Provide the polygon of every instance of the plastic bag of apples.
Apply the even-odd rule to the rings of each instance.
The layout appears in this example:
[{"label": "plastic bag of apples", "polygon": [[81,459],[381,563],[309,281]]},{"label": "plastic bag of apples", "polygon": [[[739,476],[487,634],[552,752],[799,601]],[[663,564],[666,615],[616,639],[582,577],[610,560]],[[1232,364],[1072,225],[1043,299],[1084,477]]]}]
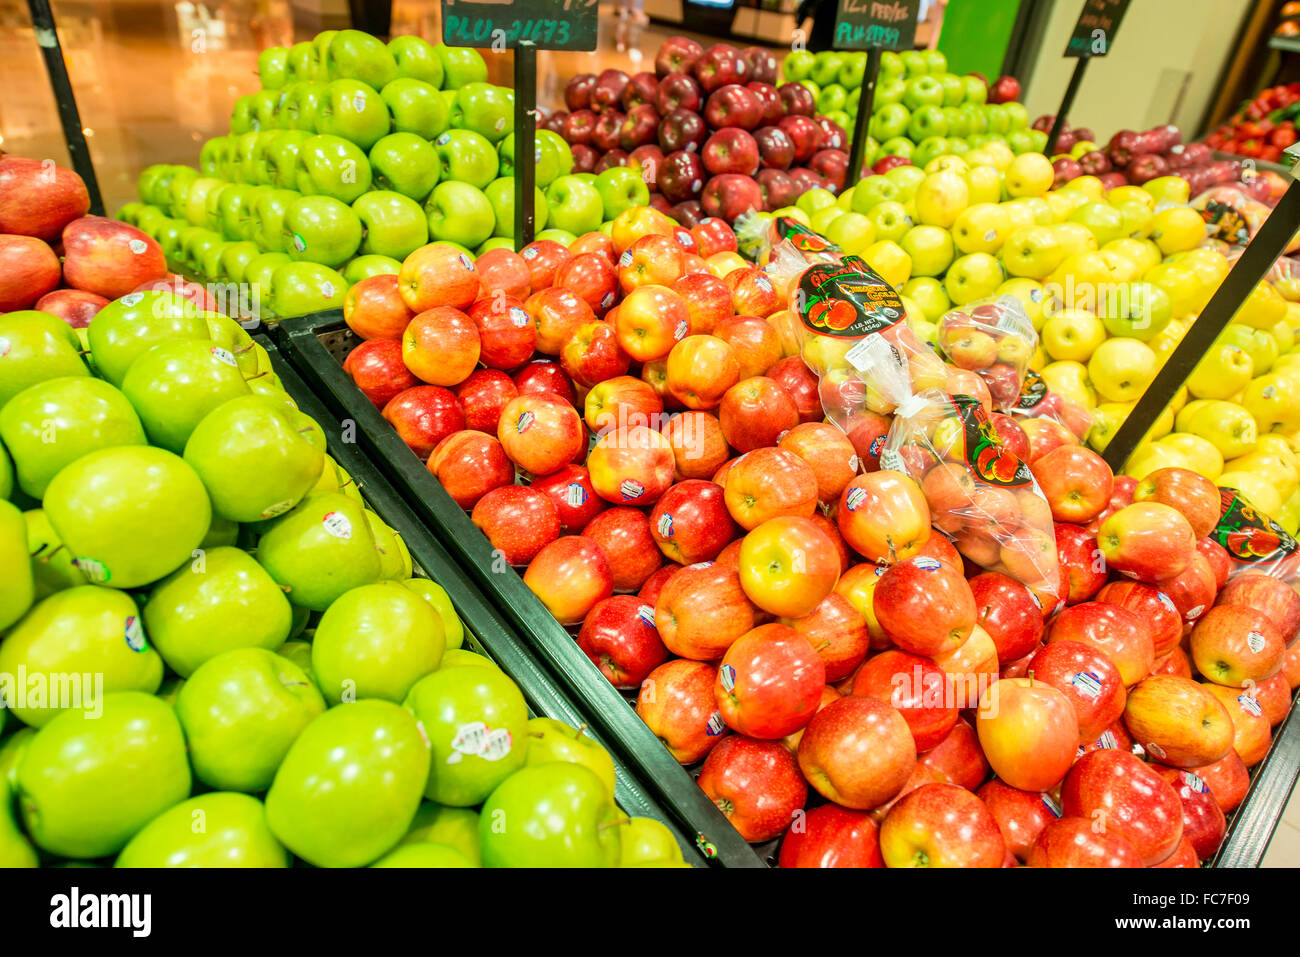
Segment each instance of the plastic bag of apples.
[{"label": "plastic bag of apples", "polygon": [[1012,296],[1003,296],[996,299],[982,300],[945,313],[938,322],[937,344],[942,354],[956,367],[977,373],[987,386],[995,408],[1002,413],[1013,410],[1019,401],[1029,364],[1039,342],[1031,320],[1020,301]]},{"label": "plastic bag of apples", "polygon": [[1220,518],[1208,536],[1226,550],[1231,561],[1229,577],[1244,573],[1261,573],[1290,582],[1300,577],[1300,543],[1271,518],[1253,505],[1238,489],[1220,486]]},{"label": "plastic bag of apples", "polygon": [[990,410],[974,397],[931,389],[920,392],[898,407],[880,458],[881,467],[907,473],[921,488],[931,510],[932,525],[951,540],[960,553],[977,566],[1012,577],[1027,586],[1044,609],[1053,613],[1063,600],[1051,509],[1027,465],[1004,445],[990,419]]},{"label": "plastic bag of apples", "polygon": [[1032,369],[1027,371],[1018,401],[1010,411],[1015,416],[1021,418],[1045,418],[1056,422],[1071,432],[1080,443],[1088,433],[1094,422],[1094,417],[1086,408],[1048,389],[1046,383],[1038,373]]}]

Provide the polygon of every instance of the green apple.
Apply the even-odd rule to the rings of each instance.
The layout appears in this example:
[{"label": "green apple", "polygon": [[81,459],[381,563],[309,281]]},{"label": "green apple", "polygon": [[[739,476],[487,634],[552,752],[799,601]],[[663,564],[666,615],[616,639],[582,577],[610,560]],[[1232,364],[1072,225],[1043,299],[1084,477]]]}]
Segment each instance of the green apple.
[{"label": "green apple", "polygon": [[[9,628],[25,616],[36,598],[36,587],[32,564],[32,557],[28,549],[28,532],[24,515],[14,504],[0,499],[0,556],[7,571],[5,577],[0,580],[0,631]],[[5,654],[8,641],[0,644],[0,657]]]},{"label": "green apple", "polygon": [[447,667],[421,678],[411,689],[404,705],[420,720],[433,752],[424,794],[440,804],[464,807],[477,805],[501,783],[524,766],[529,745],[527,707],[516,684],[497,668],[467,667]]},{"label": "green apple", "polygon": [[287,255],[281,252],[269,252],[260,254],[250,261],[245,268],[245,282],[250,288],[261,315],[270,316],[269,307],[271,295],[271,281],[275,270],[281,265],[293,262]]},{"label": "green apple", "polygon": [[[836,203],[819,209],[808,217],[810,227],[813,231],[829,238],[828,233],[831,225],[847,213]],[[777,215],[775,210],[772,215]]]},{"label": "green apple", "polygon": [[353,256],[361,246],[363,231],[362,221],[358,213],[342,201],[331,196],[302,196],[293,202],[286,211],[283,222],[284,238],[284,250],[292,260],[311,262],[332,267],[341,265]]},{"label": "green apple", "polygon": [[927,321],[935,323],[952,307],[940,279],[928,276],[915,276],[906,282],[900,291],[902,295],[914,301],[921,309]]},{"label": "green apple", "polygon": [[156,585],[144,610],[144,625],[160,655],[172,670],[186,678],[209,659],[231,649],[248,648],[275,650],[288,638],[291,622],[291,608],[282,591],[256,560],[238,548],[221,546],[207,550]]},{"label": "green apple", "polygon": [[235,160],[236,164],[235,175],[236,180],[248,184],[268,184],[270,180],[270,169],[266,151],[277,131],[255,131],[242,134],[237,140],[235,150]]},{"label": "green apple", "polygon": [[208,213],[208,199],[211,194],[227,185],[226,181],[212,177],[200,177],[193,182],[187,194],[184,211],[184,216],[187,222],[194,226],[212,227]]},{"label": "green apple", "polygon": [[297,191],[290,189],[269,189],[252,197],[252,211],[249,229],[249,239],[263,252],[282,253],[285,240],[284,218],[289,207],[303,195]]},{"label": "green apple", "polygon": [[15,479],[13,464],[8,453],[4,448],[3,443],[0,443],[0,499],[7,500],[12,497]]},{"label": "green apple", "polygon": [[248,394],[248,388],[232,354],[208,341],[177,340],[156,344],[134,361],[122,382],[122,392],[137,412],[146,432],[153,444],[178,454],[182,452],[191,432],[208,412],[229,399]]},{"label": "green apple", "polygon": [[243,284],[245,277],[245,271],[249,263],[261,253],[256,244],[250,241],[229,242],[221,252],[221,266],[224,274],[231,283]]},{"label": "green apple", "polygon": [[328,52],[331,41],[340,32],[336,30],[325,30],[315,36],[311,41],[316,50],[317,64],[316,78],[321,81],[327,81],[335,77],[328,68]]},{"label": "green apple", "polygon": [[329,83],[324,90],[315,125],[319,134],[336,136],[354,143],[363,150],[368,150],[377,141],[392,130],[392,121],[387,106],[377,89],[357,80],[337,79]]},{"label": "green apple", "polygon": [[877,158],[892,155],[902,157],[910,160],[915,149],[915,143],[903,136],[896,136],[881,143],[878,150]]},{"label": "green apple", "polygon": [[329,41],[323,61],[329,76],[334,79],[343,78],[361,81],[377,89],[398,76],[398,67],[394,55],[382,41],[372,35],[356,30],[343,30],[337,32]]},{"label": "green apple", "polygon": [[284,96],[280,109],[281,121],[284,129],[313,133],[317,131],[317,119],[324,96],[326,84],[310,81],[293,82],[284,92]]},{"label": "green apple", "polygon": [[[143,202],[156,207],[167,205],[169,198],[167,189],[175,170],[170,164],[154,164],[145,168],[137,178],[137,194]],[[216,137],[205,142],[200,154],[201,158],[219,148],[219,143],[226,137]],[[204,171],[209,175],[215,175],[210,171]]]},{"label": "green apple", "polygon": [[[573,169],[573,156],[568,144],[557,134],[549,130],[538,129],[536,133],[535,146],[535,184],[543,189],[560,176],[571,174]],[[515,141],[513,132],[498,145],[501,177],[513,177],[516,169],[514,151]]]},{"label": "green apple", "polygon": [[882,72],[876,87],[873,103],[873,112],[878,112],[884,107],[895,104],[901,105],[903,96],[906,91],[906,83],[903,77],[886,77]]},{"label": "green apple", "polygon": [[[918,151],[923,140],[931,138],[941,138],[946,136],[948,132],[948,123],[941,106],[927,105],[918,108],[911,114],[908,127],[908,136],[918,143]],[[918,164],[923,166],[930,160],[926,160]]]},{"label": "green apple", "polygon": [[[70,376],[88,376],[89,372],[80,356],[80,344],[73,329],[60,319],[47,313],[32,311],[18,311],[0,315],[0,407],[28,387],[52,378]],[[98,313],[94,319],[115,305],[110,304]]]},{"label": "green apple", "polygon": [[320,62],[319,54],[311,40],[293,44],[290,48],[286,60],[286,78],[289,83],[316,80],[319,74]]},{"label": "green apple", "polygon": [[472,130],[482,135],[495,145],[514,131],[514,90],[484,82],[472,82],[459,87],[451,110],[450,123],[453,128]]},{"label": "green apple", "polygon": [[625,210],[635,206],[646,206],[649,202],[649,190],[639,171],[628,167],[619,167],[615,166],[605,170],[597,175],[596,188],[601,198],[605,220],[612,220]]},{"label": "green apple", "polygon": [[430,141],[451,127],[449,111],[437,88],[423,81],[406,77],[398,77],[382,88],[381,97],[391,113],[393,131],[414,133]]},{"label": "green apple", "polygon": [[663,823],[652,818],[633,817],[621,827],[619,867],[643,866],[650,862],[665,862],[678,863],[683,862],[682,850],[672,833]]},{"label": "green apple", "polygon": [[174,167],[174,172],[168,185],[167,209],[173,217],[183,218],[184,214],[185,202],[190,186],[200,176],[196,170],[187,166],[181,165]]},{"label": "green apple", "polygon": [[414,133],[398,132],[381,138],[371,149],[369,156],[375,186],[382,189],[394,191],[422,203],[438,183],[442,169],[442,163],[433,145]]},{"label": "green apple", "polygon": [[268,166],[269,185],[281,189],[293,189],[297,184],[299,153],[300,146],[314,135],[308,131],[297,129],[275,131],[269,139],[265,150]]},{"label": "green apple", "polygon": [[947,72],[948,66],[946,57],[942,51],[935,49],[920,50],[920,54],[924,61],[926,71],[932,75],[941,75]]},{"label": "green apple", "polygon": [[1144,282],[1113,283],[1108,290],[1099,290],[1096,311],[1110,335],[1149,341],[1162,331],[1172,319],[1172,307],[1168,294],[1158,286]]},{"label": "green apple", "polygon": [[578,235],[598,229],[602,221],[603,205],[599,188],[572,175],[558,177],[545,192],[550,210],[549,222],[551,226]]},{"label": "green apple", "polygon": [[810,217],[819,210],[835,205],[836,199],[835,195],[829,191],[819,187],[814,187],[801,194],[795,201],[796,208],[801,210]]},{"label": "green apple", "polygon": [[567,247],[577,240],[578,235],[568,230],[552,227],[541,231],[536,234],[535,240],[544,240],[556,242]]},{"label": "green apple", "polygon": [[280,765],[266,798],[267,819],[275,836],[298,856],[318,867],[360,866],[373,862],[399,843],[419,806],[430,763],[430,751],[414,716],[406,709],[387,701],[363,700],[333,708],[318,717],[299,734]]},{"label": "green apple", "polygon": [[[104,306],[93,318],[88,328],[89,347],[100,374],[110,382],[120,385],[130,366],[138,356],[156,344],[176,339],[207,340],[209,336],[206,324],[193,303],[172,291],[151,290],[126,295]],[[4,322],[25,314],[12,313],[0,318],[0,336],[4,336]],[[50,373],[42,378],[71,373]],[[0,396],[5,397],[0,386]]]},{"label": "green apple", "polygon": [[[21,706],[10,705],[16,716],[29,725],[42,728],[61,712],[72,708],[97,711],[101,693],[121,691],[156,692],[162,680],[163,661],[147,641],[135,601],[123,591],[92,585],[64,589],[40,601],[0,644],[0,674],[28,674],[28,697]],[[47,689],[44,700],[33,701],[31,691],[33,677]]]},{"label": "green apple", "polygon": [[319,493],[310,495],[285,515],[276,519],[258,543],[258,559],[277,583],[287,588],[290,601],[298,606],[323,611],[338,597],[352,588],[376,581],[380,571],[380,560],[361,508],[353,499],[342,493]]},{"label": "green apple", "polygon": [[481,189],[464,182],[444,181],[434,188],[426,202],[425,208],[427,215],[429,235],[434,241],[448,241],[472,248],[492,236],[496,226],[495,215],[491,204]]},{"label": "green apple", "polygon": [[258,75],[263,90],[279,90],[286,84],[288,77],[288,61],[289,49],[282,46],[274,46],[262,50],[258,56]]},{"label": "green apple", "polygon": [[76,565],[75,558],[64,545],[51,525],[43,509],[33,509],[23,513],[27,534],[27,552],[31,557],[30,565],[35,587],[35,599],[39,600],[62,589],[88,584],[89,580],[83,570]]},{"label": "green apple", "polygon": [[987,253],[971,253],[956,259],[948,270],[944,281],[946,293],[955,306],[960,306],[973,301],[990,297],[1005,278],[1001,264],[998,259]]},{"label": "green apple", "polygon": [[321,473],[325,440],[318,426],[306,415],[258,394],[233,398],[212,409],[194,429],[184,449],[185,460],[194,468],[210,495],[215,515],[239,522],[252,522],[276,517],[292,508],[312,489]]},{"label": "green apple", "polygon": [[944,102],[944,89],[942,84],[935,75],[912,75],[906,82],[906,87],[903,97],[903,104],[910,110],[914,111],[924,106],[942,106]]},{"label": "green apple", "polygon": [[815,62],[815,54],[805,49],[793,51],[785,56],[781,68],[782,74],[786,81],[797,82],[809,76]]},{"label": "green apple", "polygon": [[208,531],[199,547],[203,550],[236,545],[239,535],[239,527],[237,523],[218,517],[214,517]]},{"label": "green apple", "polygon": [[[234,242],[251,240],[255,218],[255,202],[263,194],[271,190],[264,185],[229,184],[216,194],[216,205],[217,223],[214,229],[228,241]],[[297,133],[283,133],[278,135],[308,135]]]},{"label": "green apple", "polygon": [[263,647],[244,647],[227,650],[207,659],[188,677],[178,696],[175,709],[185,733],[196,777],[211,788],[253,793],[267,789],[294,741],[328,706],[309,676],[294,661]]},{"label": "green apple", "polygon": [[[909,109],[901,103],[889,103],[880,107],[870,119],[869,132],[872,137],[883,142],[902,136],[906,133],[910,120],[911,114]],[[882,153],[886,152],[882,146]]]},{"label": "green apple", "polygon": [[431,843],[404,843],[370,866],[376,868],[472,868],[478,866],[460,851],[449,846]]},{"label": "green apple", "polygon": [[865,214],[870,212],[872,208],[881,203],[897,201],[899,197],[899,187],[894,181],[882,175],[871,175],[858,182],[854,187],[853,202],[853,211]]},{"label": "green apple", "polygon": [[587,767],[563,762],[553,762],[524,768],[504,781],[485,801],[480,816],[480,843],[485,867],[613,867],[619,862],[621,837],[619,823],[624,816],[611,799],[599,777]]},{"label": "green apple", "polygon": [[268,132],[283,128],[287,120],[280,115],[280,107],[283,96],[280,91],[272,91],[264,90],[254,94],[251,99],[252,129],[263,132]]},{"label": "green apple", "polygon": [[398,275],[402,263],[389,257],[376,255],[362,255],[354,258],[347,263],[342,270],[342,274],[346,282],[350,285],[354,285],[366,278],[378,275]]},{"label": "green apple", "polygon": [[875,232],[875,241],[887,241],[899,242],[914,225],[903,204],[895,201],[876,202],[865,215],[871,222]]},{"label": "green apple", "polygon": [[[495,223],[494,234],[496,238],[509,238],[514,236],[514,210],[515,182],[513,177],[502,176],[492,182],[484,191],[493,211]],[[549,207],[544,193],[539,188],[535,188],[534,199],[534,230],[539,231],[545,227],[549,214]]]},{"label": "green apple", "polygon": [[409,578],[401,584],[425,599],[437,613],[443,626],[444,643],[447,650],[454,650],[462,648],[464,640],[464,628],[447,592],[442,586],[426,578]]},{"label": "green apple", "polygon": [[937,277],[944,274],[955,257],[955,249],[951,233],[946,229],[937,226],[917,225],[908,230],[899,242],[901,247],[912,259],[912,276]]},{"label": "green apple", "polygon": [[1053,228],[1034,225],[1015,228],[1004,241],[1000,254],[1008,274],[1012,276],[1042,280],[1052,273],[1066,257],[1059,234]]},{"label": "green apple", "polygon": [[943,106],[948,107],[958,107],[966,100],[966,88],[964,80],[960,76],[950,73],[943,73],[937,77],[943,91]]},{"label": "green apple", "polygon": [[[12,794],[17,785],[17,765],[30,742],[36,733],[36,729],[28,727],[21,727],[0,740],[0,784],[8,787]],[[475,829],[475,842],[477,845],[477,823]],[[477,822],[477,814],[474,821]]]},{"label": "green apple", "polygon": [[57,377],[29,387],[0,408],[0,437],[13,459],[19,486],[26,494],[36,499],[42,498],[50,481],[60,469],[88,452],[113,446],[146,444],[145,434],[135,410],[119,390],[107,382],[86,376]]},{"label": "green apple", "polygon": [[412,199],[397,192],[377,190],[365,194],[353,203],[353,211],[359,216],[363,229],[363,240],[360,248],[362,253],[382,255],[397,259],[403,259],[417,248],[426,244],[429,238],[427,217],[420,205]]},{"label": "green apple", "polygon": [[431,44],[419,37],[411,35],[405,35],[392,38],[388,44],[388,50],[393,55],[397,68],[397,78],[407,77],[423,81],[439,89],[444,85],[444,70],[442,62]]},{"label": "green apple", "polygon": [[982,105],[987,101],[988,86],[980,77],[968,73],[962,79],[965,86],[965,94],[964,99],[966,104]]},{"label": "green apple", "polygon": [[362,698],[378,698],[401,703],[416,682],[437,668],[444,650],[441,620],[435,610],[422,598],[400,584],[389,581],[360,586],[345,593],[332,603],[318,623],[312,645],[313,674],[330,704]]},{"label": "green apple", "polygon": [[610,799],[614,799],[616,776],[613,760],[605,749],[581,729],[574,728],[560,721],[545,717],[537,717],[529,720],[527,731],[529,738],[526,765],[531,766],[554,761],[570,762],[583,765],[594,772],[605,785]]},{"label": "green apple", "polygon": [[215,232],[204,227],[186,226],[181,233],[181,246],[178,257],[184,265],[184,272],[191,274],[199,274],[201,257],[215,245],[222,242],[221,236]]},{"label": "green apple", "polygon": [[808,76],[820,87],[828,84],[835,83],[838,75],[845,62],[845,58],[841,53],[827,50],[815,54],[813,66]]},{"label": "green apple", "polygon": [[471,83],[487,81],[487,68],[482,56],[475,48],[453,48],[439,42],[434,48],[436,54],[442,62],[445,75],[443,88],[447,90],[457,90]]},{"label": "green apple", "polygon": [[62,469],[49,484],[43,503],[49,522],[91,580],[119,588],[133,588],[156,581],[188,560],[210,526],[211,512],[207,494],[193,468],[167,450],[143,446],[121,446],[91,452]]},{"label": "green apple", "polygon": [[442,134],[433,141],[441,166],[441,177],[443,181],[454,180],[482,189],[498,176],[499,160],[495,147],[487,138],[472,130],[452,129]]},{"label": "green apple", "polygon": [[876,241],[874,224],[863,214],[851,211],[839,210],[842,214],[834,219],[826,228],[825,236],[847,253],[858,256]]},{"label": "green apple", "polygon": [[884,174],[885,178],[897,187],[897,195],[893,198],[897,201],[905,203],[913,198],[926,175],[922,167],[914,165],[904,165],[895,167]]},{"label": "green apple", "polygon": [[339,272],[328,266],[311,262],[292,262],[277,267],[272,274],[269,307],[273,315],[282,319],[342,308],[347,289],[347,282]]},{"label": "green apple", "polygon": [[131,839],[115,861],[115,868],[205,867],[280,868],[289,867],[289,856],[271,832],[266,820],[266,811],[261,801],[244,794],[217,791],[191,798],[176,805],[152,820]]},{"label": "green apple", "polygon": [[1087,227],[1096,239],[1099,246],[1116,239],[1124,238],[1130,234],[1126,229],[1123,213],[1106,203],[1084,203],[1073,210],[1066,218],[1067,222],[1079,223]]},{"label": "green apple", "polygon": [[335,135],[315,135],[302,142],[298,147],[297,190],[305,196],[320,195],[332,197],[344,203],[350,203],[370,189],[372,178],[370,163],[364,151],[354,143]]},{"label": "green apple", "polygon": [[0,779],[0,868],[34,868],[39,866],[37,854],[15,820],[13,814],[14,803],[12,789],[7,781]]},{"label": "green apple", "polygon": [[834,111],[841,110],[847,102],[847,92],[844,86],[837,83],[822,88],[816,100],[815,106],[818,113],[824,115]]},{"label": "green apple", "polygon": [[253,118],[253,94],[246,94],[237,98],[233,106],[229,122],[229,128],[232,135],[241,135],[255,129]]},{"label": "green apple", "polygon": [[115,854],[150,821],[188,796],[191,780],[182,730],[171,708],[159,699],[141,692],[120,692],[103,695],[101,715],[79,710],[67,710],[48,723],[30,740],[17,766],[18,797],[26,830],[41,849],[66,858],[89,859]]}]

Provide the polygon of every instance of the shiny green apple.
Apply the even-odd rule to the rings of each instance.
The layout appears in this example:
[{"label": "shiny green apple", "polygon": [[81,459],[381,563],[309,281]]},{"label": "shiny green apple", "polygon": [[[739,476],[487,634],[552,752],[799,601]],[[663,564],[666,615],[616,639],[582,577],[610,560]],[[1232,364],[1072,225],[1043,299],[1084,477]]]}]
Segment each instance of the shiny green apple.
[{"label": "shiny green apple", "polygon": [[485,867],[614,867],[621,857],[621,810],[613,803],[599,777],[585,766],[563,762],[553,762],[524,768],[508,778],[488,796],[480,812],[480,843]]},{"label": "shiny green apple", "polygon": [[117,868],[164,868],[187,867],[220,868],[283,868],[289,866],[289,855],[270,831],[263,802],[244,794],[216,791],[183,801],[153,819],[130,840],[115,862]]}]

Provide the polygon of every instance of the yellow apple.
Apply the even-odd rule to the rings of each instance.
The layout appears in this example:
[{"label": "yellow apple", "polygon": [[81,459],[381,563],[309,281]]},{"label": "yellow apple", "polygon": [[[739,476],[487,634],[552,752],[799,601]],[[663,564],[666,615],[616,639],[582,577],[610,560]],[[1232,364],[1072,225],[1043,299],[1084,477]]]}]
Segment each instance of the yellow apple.
[{"label": "yellow apple", "polygon": [[848,369],[850,365],[845,355],[851,347],[856,344],[855,340],[830,336],[810,334],[802,349],[802,355],[810,370],[822,377],[834,370]]},{"label": "yellow apple", "polygon": [[1007,217],[1009,231],[1013,231],[1018,228],[1029,226],[1040,225],[1036,209],[1025,199],[1006,200],[999,204]]},{"label": "yellow apple", "polygon": [[1008,195],[1012,197],[1041,196],[1046,195],[1053,185],[1055,173],[1051,162],[1045,155],[1038,153],[1026,153],[1015,157],[1006,169],[1004,180]]},{"label": "yellow apple", "polygon": [[1105,193],[1104,199],[1113,205],[1118,205],[1125,202],[1140,202],[1153,212],[1156,204],[1155,196],[1138,186],[1126,185],[1113,188]]},{"label": "yellow apple", "polygon": [[945,290],[952,302],[958,306],[992,296],[1005,277],[1000,261],[987,253],[972,253],[961,257],[953,262],[944,279]]},{"label": "yellow apple", "polygon": [[1216,400],[1200,400],[1189,403],[1176,417],[1177,430],[1193,433],[1211,442],[1226,461],[1248,453],[1256,448],[1258,435],[1258,426],[1253,416],[1245,409],[1228,401]]},{"label": "yellow apple", "polygon": [[1280,511],[1272,518],[1294,537],[1300,532],[1300,493],[1296,493],[1284,502]]},{"label": "yellow apple", "polygon": [[1055,227],[1024,225],[1011,231],[999,252],[1002,261],[1008,273],[1012,276],[1040,280],[1051,274],[1063,262],[1065,254]]},{"label": "yellow apple", "polygon": [[849,187],[837,196],[835,201],[837,206],[846,211],[852,211],[852,200],[854,192],[854,187]]},{"label": "yellow apple", "polygon": [[1213,343],[1188,376],[1186,385],[1190,393],[1200,399],[1225,399],[1247,386],[1253,375],[1254,365],[1250,354],[1235,344],[1223,342]]},{"label": "yellow apple", "polygon": [[1174,175],[1155,177],[1143,184],[1143,189],[1151,195],[1157,203],[1168,202],[1180,206],[1186,206],[1190,198],[1189,193],[1190,188],[1187,180],[1182,177]]},{"label": "yellow apple", "polygon": [[951,170],[928,174],[919,186],[914,198],[918,221],[923,224],[948,228],[954,224],[958,216],[970,203],[969,188],[964,178]]},{"label": "yellow apple", "polygon": [[1140,444],[1123,467],[1123,473],[1140,481],[1153,471],[1164,468],[1191,468],[1190,464],[1184,455],[1175,448],[1155,442]]},{"label": "yellow apple", "polygon": [[917,305],[927,322],[936,323],[952,306],[941,281],[935,277],[925,276],[917,276],[908,280],[900,291],[902,296],[911,300]]},{"label": "yellow apple", "polygon": [[1223,471],[1224,461],[1222,455],[1214,445],[1202,437],[1187,432],[1173,432],[1157,440],[1159,444],[1168,445],[1178,450],[1192,463],[1189,467],[1212,481],[1216,481]]},{"label": "yellow apple", "polygon": [[1224,466],[1224,472],[1247,472],[1260,475],[1268,479],[1283,499],[1287,499],[1300,488],[1300,471],[1282,457],[1257,450],[1226,462]]},{"label": "yellow apple", "polygon": [[[823,233],[826,238],[840,246],[847,253],[860,256],[863,251],[876,241],[875,225],[871,219],[863,214],[852,211],[842,211],[840,215],[833,218]],[[822,214],[825,210],[816,211],[813,218]]]},{"label": "yellow apple", "polygon": [[1070,180],[1065,184],[1064,188],[1076,190],[1087,195],[1094,201],[1098,202],[1103,201],[1104,185],[1098,177],[1089,175],[1083,175]]},{"label": "yellow apple", "polygon": [[1042,284],[1033,279],[1018,277],[1005,281],[995,292],[996,296],[1011,295],[1020,301],[1031,321],[1036,332],[1041,332],[1045,320],[1043,304],[1045,297]]},{"label": "yellow apple", "polygon": [[1077,404],[1090,408],[1096,404],[1096,395],[1088,379],[1087,367],[1082,363],[1074,360],[1059,360],[1051,363],[1043,368],[1040,374],[1050,390]]},{"label": "yellow apple", "polygon": [[1141,274],[1160,262],[1162,257],[1155,244],[1145,239],[1124,238],[1107,243],[1102,251],[1113,251],[1131,260],[1137,267]]},{"label": "yellow apple", "polygon": [[912,259],[911,275],[933,277],[943,275],[953,261],[956,253],[952,235],[947,229],[930,225],[917,225],[908,230],[902,238],[899,245]]},{"label": "yellow apple", "polygon": [[1253,380],[1246,386],[1240,404],[1255,420],[1261,433],[1269,431],[1276,426],[1285,432],[1300,428],[1300,390],[1292,377],[1270,372]]},{"label": "yellow apple", "polygon": [[970,203],[996,203],[1001,199],[1002,189],[1002,174],[996,167],[990,164],[975,165],[976,160],[972,158],[974,151],[966,153],[965,158],[971,165],[969,171],[965,176],[968,186]]},{"label": "yellow apple", "polygon": [[1086,438],[1089,446],[1099,453],[1103,453],[1114,435],[1122,425],[1136,403],[1102,403],[1092,410],[1093,424]]},{"label": "yellow apple", "polygon": [[1268,333],[1274,338],[1278,345],[1280,352],[1285,353],[1290,351],[1295,346],[1295,332],[1285,321],[1277,323]]},{"label": "yellow apple", "polygon": [[970,168],[967,162],[959,156],[953,155],[945,155],[933,158],[923,169],[926,174],[946,171],[950,171],[964,177],[968,173]]},{"label": "yellow apple", "polygon": [[1008,170],[1016,158],[1015,153],[1004,143],[994,141],[985,144],[982,148],[989,156],[992,165],[1004,173]]},{"label": "yellow apple", "polygon": [[1127,202],[1115,207],[1120,213],[1123,221],[1123,229],[1126,237],[1136,239],[1146,239],[1151,235],[1154,229],[1154,213],[1144,205],[1134,202]]},{"label": "yellow apple", "polygon": [[1067,255],[1045,281],[1045,288],[1058,287],[1061,293],[1053,289],[1053,294],[1061,296],[1063,302],[1071,307],[1097,311],[1098,296],[1106,292],[1105,286],[1109,285],[1109,271],[1099,252],[1089,251]]},{"label": "yellow apple", "polygon": [[1266,330],[1285,320],[1287,315],[1287,303],[1268,282],[1262,282],[1257,284],[1235,315],[1232,321],[1260,329]]},{"label": "yellow apple", "polygon": [[1163,289],[1170,298],[1173,316],[1184,316],[1197,311],[1197,304],[1200,294],[1200,280],[1195,270],[1187,265],[1163,262],[1154,266],[1143,275],[1143,279]]},{"label": "yellow apple", "polygon": [[1284,499],[1267,477],[1248,472],[1236,471],[1226,471],[1220,476],[1219,484],[1224,487],[1234,488],[1244,493],[1247,499],[1260,511],[1270,516],[1281,510]]},{"label": "yellow apple", "polygon": [[1155,213],[1153,225],[1152,237],[1165,255],[1194,248],[1206,239],[1206,224],[1199,212],[1188,207],[1174,207]]},{"label": "yellow apple", "polygon": [[1044,350],[1054,361],[1071,360],[1086,363],[1106,338],[1106,328],[1095,315],[1085,310],[1071,309],[1062,309],[1049,317],[1044,324],[1041,337]]},{"label": "yellow apple", "polygon": [[1185,384],[1178,389],[1178,390],[1170,401],[1169,406],[1175,415],[1186,405],[1189,399],[1189,390]]},{"label": "yellow apple", "polygon": [[1087,153],[1098,150],[1098,144],[1088,140],[1078,140],[1071,148],[1069,154],[1071,158],[1078,159]]},{"label": "yellow apple", "polygon": [[896,242],[886,240],[874,243],[863,252],[862,258],[888,283],[896,289],[902,286],[911,276],[911,258]]},{"label": "yellow apple", "polygon": [[1100,397],[1108,401],[1119,402],[1135,400],[1141,396],[1159,369],[1159,361],[1149,346],[1140,340],[1118,336],[1101,343],[1089,358],[1088,365],[1089,376]]},{"label": "yellow apple", "polygon": [[960,252],[964,254],[977,252],[998,253],[1009,233],[1009,219],[1004,208],[996,203],[976,203],[963,210],[952,227],[952,241]]},{"label": "yellow apple", "polygon": [[1084,225],[1078,222],[1066,221],[1052,226],[1053,230],[1057,237],[1066,256],[1074,255],[1099,250],[1099,244],[1094,233]]},{"label": "yellow apple", "polygon": [[1139,278],[1141,271],[1137,264],[1127,257],[1112,249],[1101,248],[1098,253],[1110,273],[1110,281],[1116,284],[1133,282]]},{"label": "yellow apple", "polygon": [[833,204],[816,209],[809,217],[809,228],[823,236],[827,236],[831,224],[846,214],[838,205]]}]

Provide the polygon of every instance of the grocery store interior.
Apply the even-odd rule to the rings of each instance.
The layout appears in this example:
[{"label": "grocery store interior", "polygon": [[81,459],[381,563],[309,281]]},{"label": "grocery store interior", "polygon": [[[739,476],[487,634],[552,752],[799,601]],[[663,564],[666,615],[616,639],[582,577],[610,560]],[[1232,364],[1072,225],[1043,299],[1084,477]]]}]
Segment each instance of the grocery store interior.
[{"label": "grocery store interior", "polygon": [[823,867],[1300,868],[1300,286],[1300,2],[1283,0],[644,0],[0,0],[0,818],[0,867]]}]

